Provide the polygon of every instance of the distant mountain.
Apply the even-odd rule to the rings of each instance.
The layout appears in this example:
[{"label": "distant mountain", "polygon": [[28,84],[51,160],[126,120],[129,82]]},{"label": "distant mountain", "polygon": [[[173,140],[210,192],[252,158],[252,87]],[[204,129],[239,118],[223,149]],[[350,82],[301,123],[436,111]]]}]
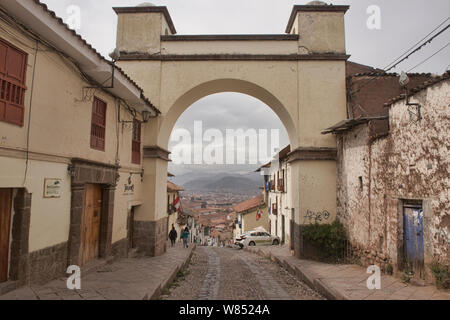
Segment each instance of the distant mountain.
[{"label": "distant mountain", "polygon": [[213,182],[206,185],[205,188],[206,190],[219,191],[244,191],[256,189],[257,190],[262,184],[248,178],[239,176],[228,176],[230,177],[225,177]]},{"label": "distant mountain", "polygon": [[187,182],[178,182],[185,190],[190,191],[239,191],[237,192],[246,191],[258,190],[259,187],[263,185],[263,180],[261,175],[253,173],[249,173],[240,175],[223,173],[219,173],[215,174],[208,174],[207,177],[202,177],[187,181],[185,180],[186,176],[180,177],[180,180],[184,180]]}]

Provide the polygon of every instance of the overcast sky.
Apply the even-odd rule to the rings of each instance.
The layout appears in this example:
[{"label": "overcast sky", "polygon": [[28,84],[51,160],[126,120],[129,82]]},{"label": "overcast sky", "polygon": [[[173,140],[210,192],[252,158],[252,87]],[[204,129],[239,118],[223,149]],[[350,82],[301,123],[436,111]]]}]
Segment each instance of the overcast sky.
[{"label": "overcast sky", "polygon": [[[346,33],[347,51],[351,56],[350,60],[376,67],[383,68],[424,37],[433,29],[450,16],[450,0],[354,0],[336,1],[332,4],[347,4],[352,6],[346,15]],[[284,33],[293,4],[305,4],[309,1],[273,0],[152,0],[154,4],[167,6],[179,34],[277,34]],[[253,98],[235,94],[224,93],[204,98],[187,110],[179,120],[176,127],[192,128],[194,120],[202,120],[205,127],[223,128],[277,128],[281,130],[281,144],[288,144],[287,136],[282,125],[276,115],[266,106]],[[117,18],[111,7],[116,6],[132,6],[145,2],[140,0],[41,0],[65,20],[68,16],[67,9],[71,4],[81,7],[81,29],[77,31],[90,43],[105,56],[115,48],[115,42]],[[397,72],[410,69],[446,45],[450,42],[450,29],[444,34],[392,71]],[[413,71],[442,74],[450,66],[450,46]],[[381,30],[369,30],[366,23],[369,16],[366,9],[372,5],[377,5],[381,11]]]}]

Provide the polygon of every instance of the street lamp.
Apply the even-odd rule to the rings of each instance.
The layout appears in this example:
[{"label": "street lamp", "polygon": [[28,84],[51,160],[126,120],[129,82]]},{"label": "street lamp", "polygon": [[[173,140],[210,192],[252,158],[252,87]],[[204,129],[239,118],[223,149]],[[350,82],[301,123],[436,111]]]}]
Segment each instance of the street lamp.
[{"label": "street lamp", "polygon": [[151,113],[148,111],[142,111],[142,115],[143,121],[144,123],[148,123],[149,120],[151,116]]}]

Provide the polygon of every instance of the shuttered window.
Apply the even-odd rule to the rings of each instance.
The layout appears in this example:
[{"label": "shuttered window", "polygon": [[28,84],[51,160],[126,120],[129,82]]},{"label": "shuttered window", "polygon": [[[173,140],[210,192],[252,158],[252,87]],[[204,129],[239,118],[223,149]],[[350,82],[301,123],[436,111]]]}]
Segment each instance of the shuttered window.
[{"label": "shuttered window", "polygon": [[26,80],[27,54],[4,41],[5,40],[0,39],[0,121],[2,121],[18,125],[23,127],[24,121],[24,99],[26,88],[25,84]]},{"label": "shuttered window", "polygon": [[92,112],[91,133],[91,148],[102,151],[105,151],[105,140],[106,118],[106,108],[107,106],[105,102],[101,100],[96,97],[94,97]]},{"label": "shuttered window", "polygon": [[141,162],[141,124],[138,120],[134,120],[133,124],[132,141],[132,163],[135,164],[140,164]]}]

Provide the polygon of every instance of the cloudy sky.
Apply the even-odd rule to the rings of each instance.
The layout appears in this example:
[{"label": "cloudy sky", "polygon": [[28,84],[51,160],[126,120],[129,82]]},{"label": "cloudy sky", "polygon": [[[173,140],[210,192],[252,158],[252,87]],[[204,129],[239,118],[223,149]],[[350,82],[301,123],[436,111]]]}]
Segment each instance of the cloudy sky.
[{"label": "cloudy sky", "polygon": [[[385,67],[424,37],[442,22],[450,17],[450,0],[335,0],[332,4],[347,4],[351,6],[346,16],[346,32],[347,52],[352,55],[350,60],[380,68]],[[293,4],[305,4],[309,1],[274,0],[151,0],[154,4],[167,6],[179,34],[280,34],[284,32]],[[286,133],[278,118],[267,106],[252,98],[236,94],[225,93],[207,97],[196,103],[183,114],[176,125],[177,128],[193,128],[193,120],[202,120],[204,127],[221,129],[230,128],[280,129],[280,142],[282,146],[289,143]],[[69,15],[67,10],[71,4],[81,8],[81,28],[78,32],[105,56],[115,48],[115,41],[117,17],[111,8],[115,6],[135,6],[143,0],[41,0],[65,20]],[[444,34],[392,71],[398,72],[412,68],[445,46],[450,42],[450,29]],[[441,74],[450,67],[450,45],[413,72],[430,72]],[[373,5],[379,6],[381,15],[381,25],[379,30],[370,30],[367,26],[368,15],[367,8]],[[448,19],[444,26],[450,22]]]}]

